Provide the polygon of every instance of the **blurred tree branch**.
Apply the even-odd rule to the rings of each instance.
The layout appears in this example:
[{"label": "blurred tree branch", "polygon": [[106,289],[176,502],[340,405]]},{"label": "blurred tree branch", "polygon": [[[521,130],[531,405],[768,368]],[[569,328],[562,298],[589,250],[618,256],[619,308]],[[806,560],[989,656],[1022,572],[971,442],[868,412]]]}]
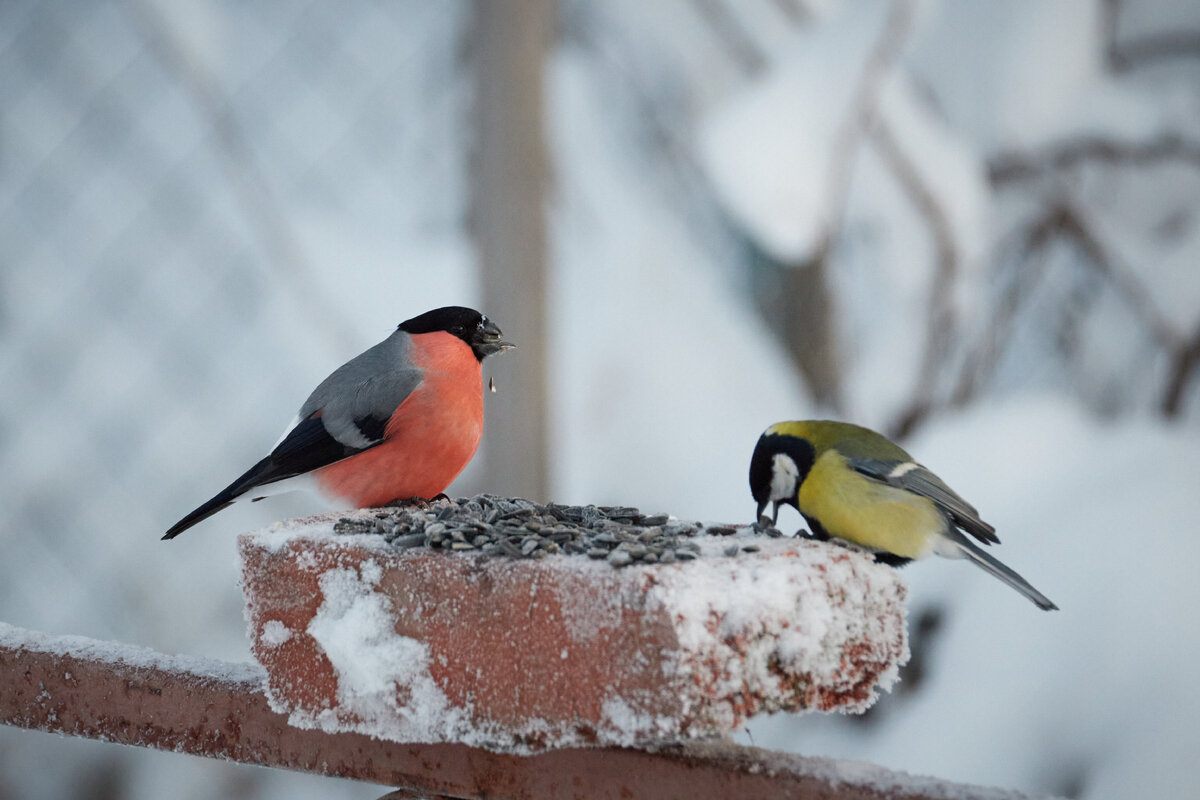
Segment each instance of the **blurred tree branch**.
[{"label": "blurred tree branch", "polygon": [[1041,178],[1052,172],[1071,170],[1087,164],[1103,163],[1112,166],[1140,167],[1170,161],[1176,161],[1200,170],[1200,141],[1193,141],[1174,134],[1165,134],[1148,141],[1121,141],[1099,137],[1087,137],[1064,142],[1033,153],[1001,153],[988,161],[989,178],[994,187],[1002,187],[1017,182]]},{"label": "blurred tree branch", "polygon": [[908,437],[934,408],[936,385],[946,357],[950,350],[957,326],[951,298],[954,284],[958,277],[961,258],[946,210],[920,173],[904,153],[889,126],[882,120],[871,129],[871,140],[926,224],[934,245],[934,271],[929,283],[927,323],[923,353],[910,398],[889,427],[888,434],[898,438]]},{"label": "blurred tree branch", "polygon": [[1149,333],[1156,345],[1165,353],[1171,365],[1159,404],[1161,413],[1168,418],[1178,417],[1186,391],[1200,364],[1200,324],[1188,338],[1175,329],[1159,309],[1138,275],[1138,271],[1107,246],[1077,204],[1063,195],[1047,207],[1040,217],[1018,230],[1021,242],[1014,260],[1019,274],[1013,276],[995,306],[983,341],[969,352],[950,400],[951,405],[962,406],[975,397],[990,378],[1012,332],[1012,324],[1022,304],[1034,295],[1046,262],[1045,253],[1052,243],[1063,241],[1077,248],[1082,257],[1081,263],[1093,270],[1099,280],[1114,293]]},{"label": "blurred tree branch", "polygon": [[[905,226],[914,216],[931,243],[930,277],[921,303],[917,360],[898,380],[912,382],[884,422],[888,432],[904,438],[941,409],[965,403],[989,384],[1013,342],[1048,335],[1057,369],[1080,381],[1081,397],[1098,408],[1111,408],[1100,394],[1111,394],[1119,373],[1089,372],[1088,327],[1110,302],[1123,318],[1136,320],[1138,341],[1167,362],[1167,374],[1138,391],[1143,403],[1148,391],[1164,416],[1179,415],[1200,370],[1200,319],[1196,331],[1171,316],[1136,243],[1186,234],[1194,213],[1183,205],[1152,229],[1138,230],[1135,219],[1118,234],[1101,214],[1123,212],[1106,204],[1092,208],[1092,196],[1071,193],[1092,181],[1130,180],[1149,188],[1182,172],[1200,176],[1200,138],[1185,128],[1170,130],[1168,121],[1139,138],[1099,128],[1027,150],[1007,149],[983,157],[1002,230],[981,262],[993,286],[970,319],[960,318],[956,302],[966,269],[953,203],[899,127],[880,111],[881,88],[896,69],[912,26],[913,4],[900,0],[884,8],[888,17],[867,57],[857,62],[849,109],[840,113],[835,144],[824,157],[823,227],[809,251],[790,262],[767,252],[740,227],[733,234],[748,254],[753,298],[767,324],[785,346],[816,402],[836,413],[849,401],[842,338],[851,333],[839,329],[837,304],[855,305],[853,299],[837,297],[832,279],[841,264],[850,188],[864,139],[902,192]],[[761,27],[763,8],[752,18],[728,0],[693,0],[691,5],[730,64],[748,79],[769,71],[782,46]],[[1168,57],[1200,56],[1200,37],[1184,30],[1117,38],[1120,0],[1105,0],[1095,45],[1110,52],[1109,69],[1113,74]],[[667,112],[648,100],[648,113],[678,174],[697,176],[691,142],[679,138]],[[797,30],[814,21],[805,4],[766,9]],[[672,113],[687,117],[687,86],[666,92],[667,101],[683,102]]]},{"label": "blurred tree branch", "polygon": [[912,0],[894,0],[881,34],[869,53],[855,87],[852,100],[833,149],[825,205],[830,211],[829,219],[810,258],[802,265],[786,265],[788,293],[785,297],[786,341],[794,359],[805,376],[816,401],[837,411],[844,405],[837,330],[834,311],[835,305],[826,277],[829,260],[842,231],[855,160],[863,140],[877,127],[879,99],[886,79],[894,68],[911,31],[916,5]]},{"label": "blurred tree branch", "polygon": [[[843,232],[845,212],[858,150],[865,138],[876,135],[879,101],[886,80],[895,67],[911,31],[916,5],[910,0],[895,0],[878,38],[869,52],[855,85],[852,98],[833,147],[824,204],[829,211],[829,217],[811,253],[800,263],[777,263],[774,268],[780,271],[778,292],[759,293],[758,301],[765,318],[779,333],[816,402],[836,412],[844,406],[839,341],[835,312],[836,302],[829,287],[828,272],[836,244]],[[940,298],[944,289],[934,286],[933,292]]]},{"label": "blurred tree branch", "polygon": [[[1144,141],[1124,141],[1094,136],[1063,142],[1034,153],[1002,153],[989,161],[988,168],[991,184],[1000,189],[1025,182],[1049,180],[1056,188],[1042,218],[1029,228],[1029,249],[1041,248],[1053,238],[1063,238],[1078,246],[1085,264],[1092,267],[1141,322],[1170,362],[1169,374],[1160,395],[1159,410],[1167,419],[1179,416],[1188,387],[1200,364],[1200,325],[1191,337],[1176,329],[1158,309],[1136,266],[1125,263],[1095,232],[1095,226],[1087,220],[1081,206],[1064,199],[1062,187],[1065,177],[1083,168],[1100,166],[1112,169],[1135,169],[1172,163],[1200,172],[1200,142],[1169,132]],[[953,402],[961,403],[974,391],[968,388],[977,379],[962,375]],[[1006,317],[1015,312],[1005,305],[1020,302],[1017,296],[1008,296],[1000,307]]]},{"label": "blurred tree branch", "polygon": [[719,37],[730,56],[738,65],[741,71],[748,75],[754,75],[762,71],[768,63],[766,55],[729,7],[724,0],[693,0],[693,4],[710,29]]},{"label": "blurred tree branch", "polygon": [[1161,413],[1168,419],[1174,419],[1179,416],[1183,408],[1186,391],[1200,366],[1200,324],[1198,324],[1190,339],[1182,346],[1175,349],[1171,356],[1171,362],[1168,378],[1160,404]]},{"label": "blurred tree branch", "polygon": [[952,407],[965,406],[979,395],[994,372],[1011,335],[1014,322],[1022,305],[1035,291],[1044,271],[1046,246],[1056,234],[1060,226],[1060,211],[1055,207],[1030,224],[1019,229],[1014,235],[1019,241],[1012,261],[1015,273],[1009,279],[994,305],[990,318],[984,327],[982,340],[968,350],[949,402]]},{"label": "blurred tree branch", "polygon": [[1105,51],[1109,66],[1115,72],[1125,72],[1157,62],[1180,58],[1200,58],[1200,31],[1172,30],[1148,34],[1122,42],[1119,37],[1120,17],[1125,0],[1103,0],[1101,10]]}]

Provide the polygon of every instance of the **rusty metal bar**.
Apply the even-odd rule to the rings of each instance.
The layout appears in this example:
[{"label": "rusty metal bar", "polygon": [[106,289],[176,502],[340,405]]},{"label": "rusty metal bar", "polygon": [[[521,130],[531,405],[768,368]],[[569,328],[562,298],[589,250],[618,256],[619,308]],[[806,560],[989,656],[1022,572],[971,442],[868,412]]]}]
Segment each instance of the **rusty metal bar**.
[{"label": "rusty metal bar", "polygon": [[552,800],[559,798],[685,798],[689,800],[723,800],[732,797],[862,800],[897,798],[913,800],[935,797],[1021,798],[1017,794],[920,779],[861,764],[845,775],[833,761],[783,754],[722,742],[667,747],[657,752],[618,748],[558,750],[531,756],[500,754],[456,744],[398,744],[349,733],[332,734],[289,727],[285,717],[270,710],[262,690],[262,673],[255,665],[233,665],[156,654],[146,650],[73,637],[53,637],[0,624],[0,722],[26,728],[262,765],[358,779],[398,788],[390,797],[497,798]]}]

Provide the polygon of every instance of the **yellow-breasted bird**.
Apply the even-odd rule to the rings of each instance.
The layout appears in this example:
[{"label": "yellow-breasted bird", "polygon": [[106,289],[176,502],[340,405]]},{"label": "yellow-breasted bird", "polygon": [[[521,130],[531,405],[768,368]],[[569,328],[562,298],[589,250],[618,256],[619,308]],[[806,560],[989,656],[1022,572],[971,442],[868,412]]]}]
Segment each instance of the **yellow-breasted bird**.
[{"label": "yellow-breasted bird", "polygon": [[954,558],[966,558],[1018,591],[1045,611],[1058,607],[1019,575],[966,538],[964,531],[986,545],[1000,542],[993,527],[980,519],[978,512],[931,471],[913,460],[906,451],[873,430],[852,424],[830,421],[791,421],[774,424],[761,435],[753,453],[749,474],[751,491],[758,504],[757,519],[761,519],[768,504],[773,504],[771,520],[776,522],[780,505],[793,505],[807,521],[815,539],[841,539],[875,552],[876,560],[896,566],[933,554]]}]

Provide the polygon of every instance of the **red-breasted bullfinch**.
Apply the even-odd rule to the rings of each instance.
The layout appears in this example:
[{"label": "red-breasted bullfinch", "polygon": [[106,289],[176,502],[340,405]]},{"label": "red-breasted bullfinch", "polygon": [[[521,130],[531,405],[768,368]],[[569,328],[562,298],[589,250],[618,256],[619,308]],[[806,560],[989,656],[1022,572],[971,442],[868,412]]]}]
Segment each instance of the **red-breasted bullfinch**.
[{"label": "red-breasted bullfinch", "polygon": [[776,521],[780,505],[793,505],[808,522],[814,538],[843,540],[874,552],[876,560],[896,566],[933,554],[968,559],[1025,596],[1044,611],[1058,608],[1018,574],[967,539],[966,532],[984,545],[1000,543],[993,527],[982,520],[976,510],[930,470],[913,460],[907,452],[878,433],[856,425],[829,421],[794,421],[774,424],[760,436],[751,460],[749,481],[760,521],[768,504],[773,506],[771,520]]},{"label": "red-breasted bullfinch", "polygon": [[259,499],[267,495],[299,488],[313,488],[337,503],[361,507],[377,506],[399,499],[437,497],[472,459],[481,438],[483,422],[482,360],[515,346],[504,340],[500,329],[477,310],[454,306],[436,309],[403,322],[388,338],[338,368],[313,391],[271,453],[218,494],[173,525],[162,538],[170,539],[243,497]]}]

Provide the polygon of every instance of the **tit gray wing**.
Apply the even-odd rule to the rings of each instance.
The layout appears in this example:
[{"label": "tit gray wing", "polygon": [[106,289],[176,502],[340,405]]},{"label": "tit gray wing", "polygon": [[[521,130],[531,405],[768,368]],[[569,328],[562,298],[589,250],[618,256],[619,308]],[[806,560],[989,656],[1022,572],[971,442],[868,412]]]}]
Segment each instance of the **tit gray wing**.
[{"label": "tit gray wing", "polygon": [[968,532],[986,544],[999,543],[993,527],[981,519],[977,510],[954,491],[935,474],[923,466],[913,461],[857,458],[849,460],[850,468],[868,477],[928,498],[947,514],[955,525]]}]

